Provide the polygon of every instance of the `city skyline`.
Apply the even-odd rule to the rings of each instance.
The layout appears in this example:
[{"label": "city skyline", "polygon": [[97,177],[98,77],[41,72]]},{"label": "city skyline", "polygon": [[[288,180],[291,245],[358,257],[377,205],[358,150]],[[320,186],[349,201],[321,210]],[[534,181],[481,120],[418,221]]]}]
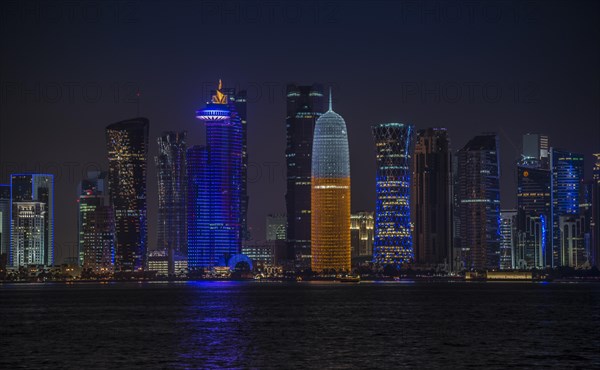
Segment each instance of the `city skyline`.
[{"label": "city skyline", "polygon": [[[228,32],[244,29],[236,46],[240,55],[252,55],[245,63],[207,58],[189,47],[197,34],[214,33],[219,21],[192,22],[192,14],[202,14],[202,7],[193,5],[179,25],[165,18],[157,5],[147,6],[134,22],[81,24],[84,33],[98,43],[82,42],[70,23],[58,23],[51,34],[44,32],[47,22],[33,23],[27,27],[11,19],[3,26],[14,29],[15,38],[8,43],[15,56],[3,62],[3,76],[12,76],[2,84],[2,124],[0,128],[0,183],[8,183],[8,175],[17,172],[56,172],[57,260],[76,254],[76,205],[73,190],[88,170],[108,170],[103,143],[98,139],[107,123],[142,115],[151,119],[150,137],[152,141],[163,131],[189,131],[188,143],[204,143],[204,134],[192,112],[199,102],[208,100],[216,80],[223,77],[225,85],[247,90],[248,111],[249,193],[252,200],[248,218],[256,241],[264,232],[264,215],[285,212],[285,100],[287,84],[309,85],[315,82],[333,86],[348,125],[352,173],[366,175],[353,182],[353,190],[364,197],[353,197],[352,211],[372,210],[374,182],[369,176],[375,172],[375,163],[363,153],[372,149],[360,142],[370,135],[370,124],[397,120],[414,123],[417,130],[432,127],[447,127],[454,153],[476,133],[493,130],[499,134],[503,178],[501,182],[502,208],[516,208],[516,175],[513,164],[520,157],[521,135],[530,131],[547,134],[555,147],[584,152],[588,177],[592,169],[592,155],[600,145],[600,133],[597,110],[598,92],[597,49],[588,49],[596,34],[586,21],[594,13],[594,5],[581,3],[575,8],[562,3],[524,13],[517,6],[514,10],[521,18],[502,17],[496,21],[476,19],[477,33],[473,33],[467,19],[461,18],[447,30],[449,20],[422,19],[415,13],[385,12],[380,2],[360,10],[356,4],[338,3],[333,16],[321,18],[316,28],[309,26],[313,20],[307,18],[292,24],[276,23],[284,32],[272,34],[274,44],[286,45],[287,37],[318,38],[313,52],[287,54],[260,44],[265,30],[274,24],[253,24],[228,18]],[[148,221],[152,228],[157,224],[157,183],[148,181]],[[346,62],[339,64],[338,57],[329,57],[313,68],[314,55],[319,54],[336,54]],[[123,58],[105,60],[109,40]],[[175,30],[167,36],[154,30],[156,23]],[[156,231],[148,234],[150,248],[157,248]],[[365,23],[370,39],[351,25]],[[32,73],[32,66],[40,57],[53,62],[36,67]],[[156,178],[156,166],[148,165],[148,179]],[[380,61],[378,68],[360,68],[375,59]],[[149,145],[148,158],[158,155],[156,145]],[[224,55],[231,45],[213,45]],[[74,139],[64,144],[64,132],[72,133]],[[68,63],[58,63],[58,55],[65,58]],[[27,138],[19,146],[14,138]],[[165,47],[170,53],[155,52]],[[145,42],[147,35],[156,42]],[[499,42],[486,43],[487,37]],[[32,126],[37,135],[30,135]]]}]

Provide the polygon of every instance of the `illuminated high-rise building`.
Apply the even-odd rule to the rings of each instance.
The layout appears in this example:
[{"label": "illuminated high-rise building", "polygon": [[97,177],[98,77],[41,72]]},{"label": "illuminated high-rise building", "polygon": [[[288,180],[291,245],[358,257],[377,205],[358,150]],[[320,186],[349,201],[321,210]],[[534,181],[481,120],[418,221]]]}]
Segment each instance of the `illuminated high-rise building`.
[{"label": "illuminated high-rise building", "polygon": [[[248,214],[249,200],[247,179],[248,163],[247,136],[247,90],[237,90],[234,88],[222,87],[221,92],[228,97],[228,101],[232,111],[238,113],[231,119],[239,119],[242,129],[241,135],[242,137],[242,166],[241,177],[240,200],[240,223],[241,231],[240,236],[243,244],[251,239],[250,230],[248,226]],[[212,95],[216,95],[216,91],[211,91]]]},{"label": "illuminated high-rise building", "polygon": [[600,266],[600,153],[595,153],[595,163],[593,168],[592,189],[592,219],[591,226],[592,230],[591,263],[596,266]]},{"label": "illuminated high-rise building", "polygon": [[550,224],[551,202],[550,203],[551,172],[549,166],[549,144],[547,135],[535,134],[524,134],[521,157],[517,164],[517,240],[513,255],[513,267],[521,269],[542,268],[552,265],[552,256]]},{"label": "illuminated high-rise building", "polygon": [[517,167],[517,204],[518,218],[517,223],[518,237],[514,258],[515,267],[521,269],[542,268],[552,265],[552,258],[550,217],[551,207],[550,199],[551,175],[550,170],[538,167],[533,167],[526,163],[520,163]]},{"label": "illuminated high-rise building", "polygon": [[147,236],[147,208],[146,189],[149,122],[147,118],[140,117],[115,123],[106,127],[106,135],[109,167],[108,176],[110,202],[113,207],[115,222],[115,271],[122,272],[142,271],[146,264]]},{"label": "illuminated high-rise building", "polygon": [[459,205],[458,210],[461,221],[460,228],[461,257],[464,268],[468,270],[479,270],[500,267],[500,195],[499,186],[500,172],[498,146],[498,137],[494,134],[485,134],[473,138],[457,153],[458,167],[458,193]]},{"label": "illuminated high-rise building", "polygon": [[513,266],[513,259],[512,255],[516,242],[516,228],[517,210],[501,210],[500,215],[501,222],[500,225],[500,255],[499,259],[500,263],[500,269],[511,269]]},{"label": "illuminated high-rise building", "polygon": [[372,257],[374,240],[374,212],[359,212],[351,215],[351,254],[352,258],[368,257]]},{"label": "illuminated high-rise building", "polygon": [[108,192],[107,176],[106,172],[90,171],[86,179],[81,182],[79,187],[78,210],[78,230],[79,264],[83,269],[90,270],[96,273],[108,273],[114,269],[115,231],[114,213],[109,201]]},{"label": "illuminated high-rise building", "polygon": [[351,262],[350,215],[351,194],[350,183],[350,166],[347,129],[344,119],[332,110],[331,92],[329,102],[329,110],[318,118],[314,130],[312,157],[311,196],[311,267],[314,272],[322,272],[328,270],[349,271]]},{"label": "illuminated high-rise building", "polygon": [[0,184],[0,258],[4,258],[2,256],[6,256],[5,258],[8,258],[10,247],[10,243],[11,223],[10,219],[11,205],[11,194],[10,185],[6,184]]},{"label": "illuminated high-rise building", "polygon": [[[550,220],[552,247],[552,267],[558,267],[573,259],[567,256],[563,255],[566,250],[562,245],[563,236],[560,235],[565,231],[560,225],[562,224],[574,226],[573,222],[579,223],[573,219],[578,218],[579,214],[580,198],[580,189],[581,183],[584,177],[584,155],[554,148],[551,148],[550,153],[551,183],[551,209]],[[566,237],[570,237],[574,233],[570,233]]]},{"label": "illuminated high-rise building", "polygon": [[397,267],[414,262],[410,201],[411,195],[411,176],[412,154],[414,142],[414,125],[398,123],[384,123],[372,126],[376,149],[376,199],[373,262],[381,266],[392,265]]},{"label": "illuminated high-rise building", "polygon": [[446,129],[431,128],[418,131],[415,144],[412,186],[414,233],[413,239],[416,264],[427,266],[450,265],[452,255],[452,178],[451,155],[448,136]]},{"label": "illuminated high-rise building", "polygon": [[241,253],[241,237],[242,159],[242,124],[234,105],[230,103],[228,96],[223,93],[221,80],[219,86],[210,103],[207,103],[205,108],[196,112],[196,117],[206,124],[206,146],[194,146],[188,149],[188,265],[190,269],[207,268],[213,267],[228,256]]},{"label": "illuminated high-rise building", "polygon": [[164,132],[158,139],[158,155],[155,159],[157,169],[158,189],[158,214],[157,237],[157,249],[162,250],[171,250],[170,256],[177,254],[187,255],[187,228],[186,205],[187,190],[186,167],[186,140],[187,132]]},{"label": "illuminated high-rise building", "polygon": [[45,227],[47,216],[46,205],[44,202],[28,201],[18,201],[13,203],[12,212],[12,245],[11,252],[12,266],[17,267],[21,267],[31,265],[44,265],[48,266],[48,256],[47,256]]},{"label": "illuminated high-rise building", "polygon": [[46,266],[53,266],[54,260],[54,176],[50,174],[12,174],[11,179],[11,226],[12,230],[11,247],[8,260],[12,266],[17,267],[29,264],[42,264]]},{"label": "illuminated high-rise building", "polygon": [[287,219],[288,258],[295,260],[296,268],[307,269],[311,264],[311,173],[313,141],[315,123],[324,111],[323,98],[323,87],[317,83],[310,86],[298,86],[290,83],[287,87],[286,103],[287,101],[286,124],[287,143],[286,148],[286,167],[287,189],[285,197],[286,201]]}]

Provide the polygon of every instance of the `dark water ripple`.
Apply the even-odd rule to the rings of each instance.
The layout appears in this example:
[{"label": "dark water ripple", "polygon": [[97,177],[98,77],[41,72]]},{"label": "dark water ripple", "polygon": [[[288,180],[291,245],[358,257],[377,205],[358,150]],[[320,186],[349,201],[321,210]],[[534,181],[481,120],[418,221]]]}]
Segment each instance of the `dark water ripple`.
[{"label": "dark water ripple", "polygon": [[408,368],[600,368],[600,284],[461,283],[367,284],[312,283],[296,284],[240,282],[207,282],[203,283],[154,283],[10,285],[0,285],[0,369],[34,368],[73,369],[112,368]]}]

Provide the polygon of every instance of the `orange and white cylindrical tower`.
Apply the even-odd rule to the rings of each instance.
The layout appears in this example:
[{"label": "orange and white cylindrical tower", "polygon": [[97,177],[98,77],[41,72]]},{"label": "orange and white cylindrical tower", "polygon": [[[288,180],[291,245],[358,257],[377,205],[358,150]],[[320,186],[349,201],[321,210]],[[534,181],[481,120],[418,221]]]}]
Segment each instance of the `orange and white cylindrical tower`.
[{"label": "orange and white cylindrical tower", "polygon": [[333,269],[337,272],[344,271],[350,271],[351,265],[350,207],[351,201],[349,153],[346,124],[343,118],[332,110],[330,91],[329,110],[317,120],[314,131],[312,155],[311,200],[311,267],[313,271],[320,272]]}]

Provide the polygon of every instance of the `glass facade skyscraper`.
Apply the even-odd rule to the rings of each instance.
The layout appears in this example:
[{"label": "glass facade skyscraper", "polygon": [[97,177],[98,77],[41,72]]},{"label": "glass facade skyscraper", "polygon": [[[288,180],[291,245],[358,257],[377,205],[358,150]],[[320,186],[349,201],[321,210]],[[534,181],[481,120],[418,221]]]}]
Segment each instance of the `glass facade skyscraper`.
[{"label": "glass facade skyscraper", "polygon": [[165,132],[157,139],[158,145],[158,156],[154,157],[157,169],[158,189],[158,214],[157,237],[157,249],[162,250],[171,250],[176,253],[187,255],[187,234],[186,199],[187,195],[186,162],[186,132]]},{"label": "glass facade skyscraper", "polygon": [[54,176],[50,174],[12,174],[11,179],[11,226],[12,230],[11,241],[11,247],[8,260],[12,266],[18,267],[30,264],[41,264],[51,267],[54,263]]},{"label": "glass facade skyscraper", "polygon": [[241,226],[242,152],[242,122],[234,106],[223,92],[221,82],[210,103],[196,113],[196,117],[206,124],[206,146],[194,146],[188,150],[188,264],[191,269],[214,267],[222,260],[227,260],[226,256],[241,253]]},{"label": "glass facade skyscraper", "polygon": [[410,202],[412,153],[414,144],[414,125],[399,123],[385,123],[372,126],[376,149],[376,196],[375,219],[373,262],[379,266],[393,265],[399,268],[402,264],[408,264],[414,261]]},{"label": "glass facade skyscraper", "polygon": [[592,188],[592,222],[591,226],[592,230],[592,236],[591,259],[593,265],[600,267],[600,153],[594,154],[595,160],[593,169]]},{"label": "glass facade skyscraper", "polygon": [[347,130],[344,119],[332,110],[331,94],[330,93],[329,110],[318,118],[314,130],[312,155],[311,198],[311,269],[316,272],[322,272],[327,270],[350,271],[351,264],[350,213],[351,194],[350,185],[350,165]]},{"label": "glass facade skyscraper", "polygon": [[310,86],[301,86],[288,84],[286,94],[287,109],[286,114],[286,133],[287,137],[286,152],[286,167],[287,189],[285,197],[286,201],[287,219],[288,257],[294,260],[297,268],[306,270],[311,264],[311,171],[312,161],[311,157],[313,145],[314,128],[317,120],[322,114],[324,110],[323,87],[317,83]]},{"label": "glass facade skyscraper", "polygon": [[474,137],[457,153],[458,169],[457,173],[460,228],[461,257],[464,268],[468,270],[480,270],[500,267],[500,195],[499,186],[500,172],[498,148],[498,137],[494,134],[487,134]]},{"label": "glass facade skyscraper", "polygon": [[562,242],[561,232],[565,231],[561,227],[561,217],[566,217],[563,223],[570,222],[567,217],[579,216],[580,185],[584,177],[584,155],[554,148],[551,148],[550,153],[551,183],[551,220],[550,224],[552,228],[552,249],[553,255],[552,262],[552,267],[560,266],[569,259],[564,255],[564,250],[561,246]]},{"label": "glass facade skyscraper", "polygon": [[515,252],[514,263],[515,268],[527,269],[536,268],[542,268],[552,265],[550,214],[551,210],[550,200],[551,174],[549,170],[524,163],[517,165],[517,203],[518,217],[517,226],[519,234]]},{"label": "glass facade skyscraper", "polygon": [[[248,226],[248,214],[249,200],[247,179],[248,163],[247,136],[247,90],[237,90],[233,88],[222,87],[221,92],[228,97],[229,104],[232,106],[231,110],[236,112],[241,125],[242,158],[241,184],[240,195],[240,223],[241,231],[240,236],[243,244],[247,241],[251,239],[250,230]],[[216,91],[212,91],[212,95],[216,95]]]},{"label": "glass facade skyscraper", "polygon": [[114,213],[108,198],[107,172],[90,171],[86,179],[82,181],[79,187],[78,209],[79,213],[78,224],[79,265],[84,269],[88,269],[96,273],[108,273],[114,269],[115,233],[115,226]]},{"label": "glass facade skyscraper", "polygon": [[413,170],[414,174],[412,184],[414,235],[413,239],[416,263],[423,266],[450,266],[452,255],[452,179],[451,155],[448,136],[446,129],[431,128],[418,131],[415,146]]},{"label": "glass facade skyscraper", "polygon": [[109,168],[108,175],[110,200],[114,210],[115,226],[115,271],[122,272],[142,271],[146,264],[147,236],[147,209],[146,188],[149,123],[148,119],[140,117],[115,123],[106,127],[106,134]]}]

